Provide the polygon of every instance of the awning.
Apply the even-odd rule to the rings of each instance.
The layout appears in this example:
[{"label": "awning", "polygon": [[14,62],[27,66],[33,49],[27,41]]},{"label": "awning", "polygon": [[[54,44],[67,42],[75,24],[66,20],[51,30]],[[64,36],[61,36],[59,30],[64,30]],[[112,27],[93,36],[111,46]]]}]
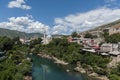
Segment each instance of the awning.
[{"label": "awning", "polygon": [[104,53],[100,53],[101,55],[108,56],[110,54]]},{"label": "awning", "polygon": [[119,51],[112,51],[114,52],[109,52],[109,54],[114,55],[119,55],[120,53]]}]

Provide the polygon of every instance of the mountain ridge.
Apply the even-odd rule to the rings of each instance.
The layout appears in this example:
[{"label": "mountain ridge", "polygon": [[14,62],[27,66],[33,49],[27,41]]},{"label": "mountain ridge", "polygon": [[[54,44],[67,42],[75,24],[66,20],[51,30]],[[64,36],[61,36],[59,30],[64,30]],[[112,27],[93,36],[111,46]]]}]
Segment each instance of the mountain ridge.
[{"label": "mountain ridge", "polygon": [[120,26],[120,19],[117,20],[112,22],[110,22],[106,24],[104,24],[95,28],[88,30],[89,31],[101,30],[105,30],[103,29],[113,27],[116,25]]},{"label": "mountain ridge", "polygon": [[43,37],[43,34],[41,33],[28,33],[15,30],[11,30],[2,28],[0,28],[0,36],[6,36],[10,38],[14,38],[17,37],[29,39],[30,38],[34,38]]},{"label": "mountain ridge", "polygon": [[118,26],[120,26],[120,19],[116,20],[112,22],[107,23],[94,28],[81,32],[79,33],[81,34],[94,31],[103,31],[108,28]]}]

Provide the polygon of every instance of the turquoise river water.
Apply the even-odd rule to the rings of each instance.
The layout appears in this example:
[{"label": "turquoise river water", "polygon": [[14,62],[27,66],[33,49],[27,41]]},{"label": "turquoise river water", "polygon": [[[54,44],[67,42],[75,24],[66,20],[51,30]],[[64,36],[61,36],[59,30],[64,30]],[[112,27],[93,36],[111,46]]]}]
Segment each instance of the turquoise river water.
[{"label": "turquoise river water", "polygon": [[56,64],[51,60],[44,58],[42,58],[36,55],[33,55],[32,57],[33,63],[32,70],[32,74],[33,80],[91,80],[85,75],[83,75],[79,73],[73,71],[67,72],[66,73],[66,69],[70,69],[72,67],[66,66],[64,66]]}]

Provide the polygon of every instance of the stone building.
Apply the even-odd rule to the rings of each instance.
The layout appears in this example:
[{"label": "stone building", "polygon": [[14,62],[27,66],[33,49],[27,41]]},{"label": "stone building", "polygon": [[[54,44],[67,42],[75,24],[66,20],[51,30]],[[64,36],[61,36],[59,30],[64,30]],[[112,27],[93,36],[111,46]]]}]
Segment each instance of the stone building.
[{"label": "stone building", "polygon": [[117,44],[105,43],[103,45],[102,43],[100,50],[103,52],[109,52],[118,51],[119,49],[119,45]]}]

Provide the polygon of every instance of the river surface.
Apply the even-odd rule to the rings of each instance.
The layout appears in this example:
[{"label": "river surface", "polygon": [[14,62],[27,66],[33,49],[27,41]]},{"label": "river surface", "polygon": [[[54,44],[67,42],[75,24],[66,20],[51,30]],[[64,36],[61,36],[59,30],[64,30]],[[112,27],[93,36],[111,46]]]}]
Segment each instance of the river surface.
[{"label": "river surface", "polygon": [[69,67],[56,64],[51,60],[44,58],[42,58],[36,55],[33,55],[32,57],[33,63],[32,70],[32,74],[33,80],[90,80],[86,75],[82,75],[79,73],[73,71],[67,72],[66,69],[69,68]]}]

